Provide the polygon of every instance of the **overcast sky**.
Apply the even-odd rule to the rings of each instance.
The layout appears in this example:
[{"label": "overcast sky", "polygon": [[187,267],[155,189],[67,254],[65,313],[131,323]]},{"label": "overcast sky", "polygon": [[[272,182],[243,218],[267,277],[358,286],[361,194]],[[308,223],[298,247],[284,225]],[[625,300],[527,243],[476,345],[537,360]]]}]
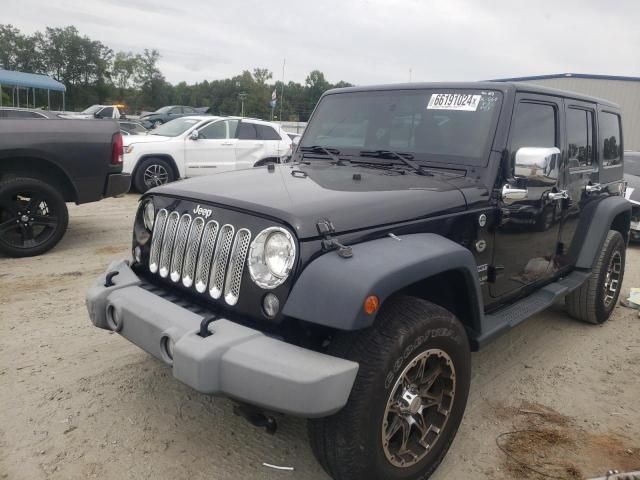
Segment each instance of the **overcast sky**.
[{"label": "overcast sky", "polygon": [[303,81],[310,70],[320,69],[331,83],[343,80],[358,84],[408,82],[411,68],[413,81],[474,80],[568,72],[640,76],[640,0],[324,0],[320,1],[240,0],[223,1],[201,0],[1,0],[3,14],[0,23],[11,23],[25,32],[43,30],[47,26],[75,25],[81,33],[102,41],[113,49],[138,52],[145,48],[157,48],[162,56],[160,68],[171,83],[225,78],[255,67],[265,67],[273,71],[275,80],[281,78],[283,61],[286,57],[285,80]]}]

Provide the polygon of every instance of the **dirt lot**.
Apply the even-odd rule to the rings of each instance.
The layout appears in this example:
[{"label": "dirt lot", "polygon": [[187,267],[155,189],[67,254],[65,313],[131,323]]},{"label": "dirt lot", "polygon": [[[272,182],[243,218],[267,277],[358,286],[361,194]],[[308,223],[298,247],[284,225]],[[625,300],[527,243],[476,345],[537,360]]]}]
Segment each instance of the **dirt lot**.
[{"label": "dirt lot", "polygon": [[[128,255],[136,195],[72,208],[69,233],[55,250],[39,258],[19,260],[0,258],[0,479],[65,479],[88,478],[113,479],[329,479],[315,462],[306,441],[305,421],[282,417],[277,435],[271,436],[233,415],[230,401],[202,396],[175,381],[166,367],[120,337],[91,327],[84,305],[84,290],[111,260]],[[567,318],[560,307],[530,320],[473,357],[472,391],[464,422],[450,452],[434,479],[470,479],[543,478],[524,465],[559,478],[576,478],[599,475],[611,468],[640,469],[640,320],[637,313],[620,306],[605,326],[588,326]],[[629,248],[624,289],[640,285],[640,247]],[[296,467],[294,472],[270,470],[261,462]]]}]

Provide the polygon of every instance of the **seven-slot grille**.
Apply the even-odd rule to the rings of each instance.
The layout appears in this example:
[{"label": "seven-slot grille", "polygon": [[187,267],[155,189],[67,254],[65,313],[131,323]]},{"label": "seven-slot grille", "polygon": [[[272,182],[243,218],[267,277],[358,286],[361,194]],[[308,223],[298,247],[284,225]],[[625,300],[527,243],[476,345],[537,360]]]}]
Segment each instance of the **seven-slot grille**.
[{"label": "seven-slot grille", "polygon": [[227,224],[221,225],[215,220],[206,221],[201,217],[192,218],[188,213],[181,215],[177,211],[169,212],[164,208],[157,213],[153,232],[149,263],[149,270],[153,273],[157,273],[163,278],[169,278],[175,283],[181,281],[185,287],[193,286],[200,294],[208,290],[210,296],[216,300],[223,296],[228,305],[235,305],[239,298],[241,282],[252,233],[244,227],[237,231],[233,225]]}]

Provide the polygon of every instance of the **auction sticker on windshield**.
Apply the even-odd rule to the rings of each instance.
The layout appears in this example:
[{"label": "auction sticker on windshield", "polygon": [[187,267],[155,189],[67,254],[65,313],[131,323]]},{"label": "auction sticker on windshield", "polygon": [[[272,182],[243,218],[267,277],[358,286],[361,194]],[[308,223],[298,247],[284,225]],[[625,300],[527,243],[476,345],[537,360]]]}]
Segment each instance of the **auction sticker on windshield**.
[{"label": "auction sticker on windshield", "polygon": [[480,95],[464,94],[455,93],[457,94],[435,93],[431,95],[431,96],[426,109],[443,110],[451,110],[476,111],[482,96]]}]

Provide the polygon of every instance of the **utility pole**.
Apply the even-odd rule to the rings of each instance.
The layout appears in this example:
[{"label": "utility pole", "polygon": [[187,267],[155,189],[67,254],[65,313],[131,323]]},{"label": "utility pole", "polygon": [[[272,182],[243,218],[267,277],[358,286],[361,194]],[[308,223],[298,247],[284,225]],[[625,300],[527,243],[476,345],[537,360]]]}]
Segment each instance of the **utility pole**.
[{"label": "utility pole", "polygon": [[286,59],[283,59],[282,78],[282,84],[280,102],[280,108],[279,119],[281,122],[284,121],[282,117],[282,112],[284,100],[284,75],[285,69]]},{"label": "utility pole", "polygon": [[240,97],[241,103],[241,117],[244,117],[244,102],[248,95],[246,92],[242,92],[238,94],[239,99]]}]

